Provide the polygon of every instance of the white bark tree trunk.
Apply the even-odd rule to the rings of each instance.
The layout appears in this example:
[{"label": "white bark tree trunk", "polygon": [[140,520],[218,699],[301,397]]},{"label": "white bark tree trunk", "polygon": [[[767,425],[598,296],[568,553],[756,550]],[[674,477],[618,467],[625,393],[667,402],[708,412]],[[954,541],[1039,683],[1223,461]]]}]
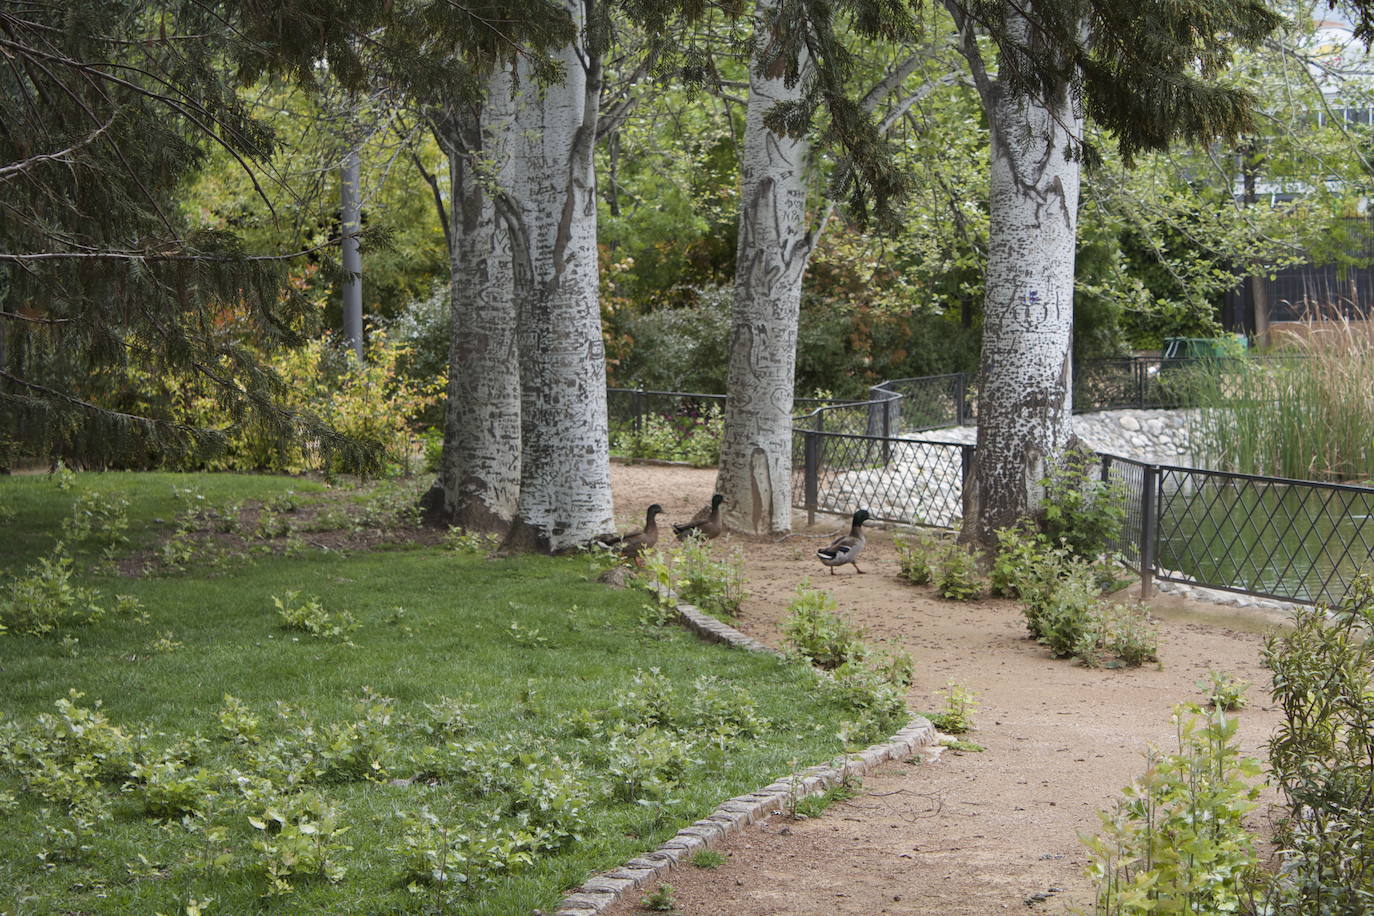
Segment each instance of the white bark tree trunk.
[{"label": "white bark tree trunk", "polygon": [[520,481],[520,396],[514,292],[514,266],[508,224],[497,215],[496,196],[512,183],[513,169],[514,112],[512,106],[512,80],[508,70],[498,69],[489,79],[486,100],[451,113],[436,125],[444,135],[451,173],[452,323],[444,442],[435,512],[439,521],[468,529],[506,534],[515,515]]},{"label": "white bark tree trunk", "polygon": [[1071,438],[1071,351],[1075,253],[1080,164],[1076,157],[1083,122],[1066,91],[1048,102],[1014,95],[996,81],[980,86],[991,129],[990,232],[978,408],[977,456],[970,486],[966,487],[963,539],[991,545],[995,529],[1012,524],[1038,508],[1043,494],[1042,481]]},{"label": "white bark tree trunk", "polygon": [[585,0],[565,0],[579,31],[578,40],[560,53],[566,76],[561,83],[540,89],[527,71],[520,74],[516,112],[517,144],[514,197],[518,211],[509,217],[521,226],[514,239],[517,249],[516,293],[521,383],[522,453],[520,491],[516,518],[506,542],[512,548],[554,552],[580,544],[612,527],[605,361],[599,308],[595,184],[593,153],[598,112],[600,65],[585,41]]},{"label": "white bark tree trunk", "polygon": [[[807,228],[807,163],[809,148],[807,141],[777,135],[764,126],[764,118],[775,104],[800,98],[801,85],[788,89],[781,77],[763,72],[764,48],[750,67],[750,89],[741,165],[742,191],[724,427],[717,490],[725,495],[724,516],[727,526],[750,534],[773,534],[791,530],[791,495],[792,415],[798,318],[803,275],[815,240]],[[756,35],[768,35],[778,6],[777,0],[759,0],[755,21]]]}]

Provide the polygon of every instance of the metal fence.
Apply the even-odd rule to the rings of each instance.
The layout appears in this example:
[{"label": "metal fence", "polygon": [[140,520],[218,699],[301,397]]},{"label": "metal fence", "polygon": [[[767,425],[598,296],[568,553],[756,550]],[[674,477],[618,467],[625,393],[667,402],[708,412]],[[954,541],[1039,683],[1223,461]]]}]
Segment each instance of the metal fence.
[{"label": "metal fence", "polygon": [[[1146,589],[1156,579],[1302,603],[1339,602],[1360,569],[1374,570],[1374,488],[1264,477],[1144,463],[1116,456],[1101,455],[1101,479],[1118,483],[1125,497],[1126,518],[1116,547],[1127,565],[1141,574]],[[793,505],[813,519],[818,512],[846,515],[863,506],[878,520],[929,527],[955,528],[962,513],[964,480],[975,450],[971,444],[905,438],[930,429],[974,422],[977,401],[968,373],[927,378],[893,380],[874,387],[872,400],[862,402],[799,398],[794,401]],[[701,436],[708,421],[718,422],[724,395],[608,389],[612,442],[640,442],[648,431],[670,446],[690,451],[693,436]],[[1075,384],[1075,404],[1083,392],[1082,410],[1172,406],[1169,373],[1212,361],[1125,359],[1092,362],[1079,369]]]},{"label": "metal fence", "polygon": [[[1107,454],[1099,455],[1101,480],[1118,484],[1125,501],[1125,520],[1115,545],[1127,566],[1140,574],[1146,591],[1157,579],[1300,603],[1339,602],[1360,569],[1374,571],[1374,488],[1273,478],[1149,464]],[[974,454],[973,445],[864,435],[799,428],[794,433],[793,505],[814,520],[817,513],[847,515],[862,506],[876,519],[895,523],[945,528],[955,528],[962,513],[964,482]]]}]

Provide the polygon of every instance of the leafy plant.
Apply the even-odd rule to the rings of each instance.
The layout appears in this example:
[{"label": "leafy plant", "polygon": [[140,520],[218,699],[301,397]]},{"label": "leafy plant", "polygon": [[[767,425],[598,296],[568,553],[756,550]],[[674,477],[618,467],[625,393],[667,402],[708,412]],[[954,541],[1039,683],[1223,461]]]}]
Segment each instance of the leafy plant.
[{"label": "leafy plant", "polygon": [[1339,607],[1299,607],[1293,614],[1293,629],[1272,635],[1265,644],[1264,663],[1273,673],[1272,695],[1284,718],[1269,743],[1270,768],[1287,810],[1276,834],[1286,861],[1270,896],[1271,911],[1286,916],[1313,913],[1351,914],[1368,912],[1374,897],[1374,638],[1374,579],[1360,575]]},{"label": "leafy plant", "polygon": [[705,848],[695,850],[689,860],[692,865],[698,868],[713,870],[725,863],[726,859],[725,855],[716,850]]},{"label": "leafy plant", "polygon": [[991,593],[996,596],[1016,598],[1026,593],[1034,594],[1037,588],[1043,588],[1047,568],[1057,566],[1059,560],[1048,538],[1029,522],[1024,520],[1019,524],[996,530],[997,548],[989,574]]},{"label": "leafy plant", "polygon": [[938,594],[945,598],[953,600],[970,600],[980,595],[983,588],[976,555],[966,547],[956,543],[949,543],[939,556],[934,573],[934,584]]},{"label": "leafy plant", "polygon": [[947,734],[964,734],[974,728],[974,714],[978,705],[976,695],[973,691],[951,680],[945,688],[939,692],[946,698],[941,711],[926,716],[936,728]]},{"label": "leafy plant", "polygon": [[1097,887],[1094,913],[1102,916],[1168,915],[1239,913],[1248,875],[1255,865],[1254,837],[1244,828],[1243,816],[1254,807],[1260,790],[1249,782],[1261,772],[1257,761],[1241,756],[1235,741],[1238,721],[1217,710],[1205,715],[1195,707],[1181,707],[1174,713],[1179,750],[1173,754],[1148,753],[1146,772],[1129,788],[1113,812],[1100,814],[1103,829],[1099,837],[1083,839],[1092,855],[1088,873]]},{"label": "leafy plant", "polygon": [[5,593],[0,598],[0,633],[9,630],[26,635],[43,636],[65,627],[89,625],[105,618],[107,611],[100,603],[100,593],[92,588],[73,583],[73,563],[60,542],[50,556],[41,558],[20,577],[9,583]]},{"label": "leafy plant", "polygon": [[675,910],[677,905],[675,897],[675,890],[672,885],[664,883],[659,885],[654,891],[641,897],[640,905],[649,910],[667,912]]},{"label": "leafy plant", "polygon": [[463,554],[483,555],[491,553],[500,547],[501,540],[498,534],[488,533],[466,530],[456,526],[450,526],[442,541],[445,547]]},{"label": "leafy plant", "polygon": [[860,631],[836,613],[834,598],[828,592],[812,588],[808,580],[803,580],[797,587],[796,596],[789,606],[789,613],[781,628],[788,643],[797,653],[822,669],[835,669],[848,662],[862,660],[866,653]]},{"label": "leafy plant", "polygon": [[1242,709],[1248,704],[1245,694],[1250,682],[1237,679],[1228,672],[1213,670],[1209,670],[1206,677],[1196,682],[1196,686],[1202,691],[1210,706],[1226,711]]},{"label": "leafy plant", "polygon": [[272,596],[282,628],[306,633],[316,638],[327,639],[347,639],[350,634],[358,629],[359,625],[348,611],[332,612],[326,610],[316,596],[302,600],[299,591],[290,590],[282,597]]},{"label": "leafy plant", "polygon": [[106,495],[93,491],[82,491],[75,499],[69,516],[62,524],[63,537],[74,542],[94,541],[108,551],[127,541],[129,501],[122,496]]},{"label": "leafy plant", "polygon": [[711,615],[731,619],[737,614],[746,596],[742,553],[737,548],[722,559],[716,559],[708,542],[690,539],[665,550],[660,548],[644,555],[643,582],[648,585],[671,589],[682,602],[690,604]]},{"label": "leafy plant", "polygon": [[938,540],[928,535],[917,533],[909,536],[896,536],[893,541],[898,555],[901,575],[913,584],[922,585],[932,582],[939,546]]},{"label": "leafy plant", "polygon": [[1125,490],[1119,482],[1103,482],[1095,473],[1096,457],[1092,452],[1082,449],[1070,449],[1042,483],[1045,488],[1040,517],[1041,528],[1052,544],[1064,544],[1074,556],[1093,561],[1109,550],[1111,544],[1120,537],[1125,518]]},{"label": "leafy plant", "polygon": [[340,811],[317,793],[304,793],[285,797],[270,805],[258,815],[249,817],[249,823],[262,834],[254,844],[260,855],[260,864],[267,883],[266,896],[277,896],[289,893],[294,889],[289,879],[295,877],[320,877],[332,883],[342,880],[346,871],[337,858],[353,848],[342,843],[341,838],[351,828],[341,822]]}]

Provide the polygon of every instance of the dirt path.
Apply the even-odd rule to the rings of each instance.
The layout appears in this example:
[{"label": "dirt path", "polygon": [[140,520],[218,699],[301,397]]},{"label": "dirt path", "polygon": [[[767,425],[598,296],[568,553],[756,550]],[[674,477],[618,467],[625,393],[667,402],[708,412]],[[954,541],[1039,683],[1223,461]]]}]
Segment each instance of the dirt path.
[{"label": "dirt path", "polygon": [[[944,752],[935,759],[894,764],[865,780],[862,794],[813,820],[771,819],[722,845],[728,861],[717,869],[681,868],[671,876],[679,913],[685,916],[772,916],[776,914],[928,914],[981,916],[1007,909],[1055,913],[1091,903],[1079,834],[1096,832],[1098,815],[1143,768],[1143,753],[1150,744],[1173,750],[1172,708],[1201,698],[1195,683],[1213,668],[1254,683],[1239,732],[1246,753],[1263,758],[1262,746],[1278,719],[1267,705],[1266,672],[1258,665],[1262,634],[1277,622],[1273,616],[1162,597],[1151,604],[1160,621],[1162,666],[1128,670],[1093,670],[1054,658],[1027,637],[1018,607],[1010,601],[949,602],[901,580],[889,532],[871,533],[861,576],[848,567],[833,577],[813,557],[815,547],[844,523],[832,518],[777,542],[720,540],[717,549],[744,545],[749,597],[736,627],[773,645],[781,645],[778,627],[798,583],[805,578],[833,593],[842,612],[865,629],[871,642],[909,651],[916,662],[916,680],[907,699],[914,712],[940,708],[939,690],[952,680],[978,693],[977,730],[967,737],[986,747],[983,753]],[[618,517],[626,526],[639,521],[648,502],[661,502],[668,522],[684,519],[709,500],[715,472],[663,467],[617,467],[612,472]],[[610,911],[617,916],[643,912],[635,897]]]}]

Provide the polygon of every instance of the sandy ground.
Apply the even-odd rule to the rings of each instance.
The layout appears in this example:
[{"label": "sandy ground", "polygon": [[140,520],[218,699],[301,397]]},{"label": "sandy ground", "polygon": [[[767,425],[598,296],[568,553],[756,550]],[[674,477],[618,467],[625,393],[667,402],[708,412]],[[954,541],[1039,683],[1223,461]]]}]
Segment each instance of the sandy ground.
[{"label": "sandy ground", "polygon": [[[750,594],[737,627],[773,645],[782,644],[778,628],[798,583],[805,579],[832,592],[842,612],[865,629],[871,642],[912,653],[917,675],[907,701],[914,712],[940,709],[939,691],[952,680],[978,693],[977,729],[965,737],[987,748],[983,753],[951,753],[891,765],[865,779],[860,797],[832,806],[821,818],[795,821],[777,816],[722,845],[727,861],[717,869],[680,868],[670,877],[678,912],[687,916],[772,916],[776,914],[986,914],[1009,910],[1057,913],[1092,904],[1080,835],[1097,831],[1098,815],[1142,769],[1146,747],[1176,748],[1171,713],[1177,703],[1201,701],[1196,682],[1214,668],[1253,683],[1239,729],[1244,752],[1263,759],[1263,744],[1279,720],[1267,701],[1267,674],[1258,663],[1263,636],[1279,619],[1253,609],[1231,609],[1160,595],[1151,604],[1160,625],[1160,667],[1098,671],[1052,657],[1028,638],[1018,607],[1008,600],[950,602],[900,579],[890,531],[870,532],[860,575],[846,566],[834,577],[814,559],[814,549],[848,523],[828,517],[809,530],[801,517],[795,533],[776,542],[727,536],[715,542],[717,551],[743,546]],[[710,500],[715,471],[657,466],[615,466],[613,473],[617,518],[623,529],[641,525],[645,506],[662,503],[665,522],[684,520]],[[617,916],[643,912],[636,894],[610,911]]]}]

